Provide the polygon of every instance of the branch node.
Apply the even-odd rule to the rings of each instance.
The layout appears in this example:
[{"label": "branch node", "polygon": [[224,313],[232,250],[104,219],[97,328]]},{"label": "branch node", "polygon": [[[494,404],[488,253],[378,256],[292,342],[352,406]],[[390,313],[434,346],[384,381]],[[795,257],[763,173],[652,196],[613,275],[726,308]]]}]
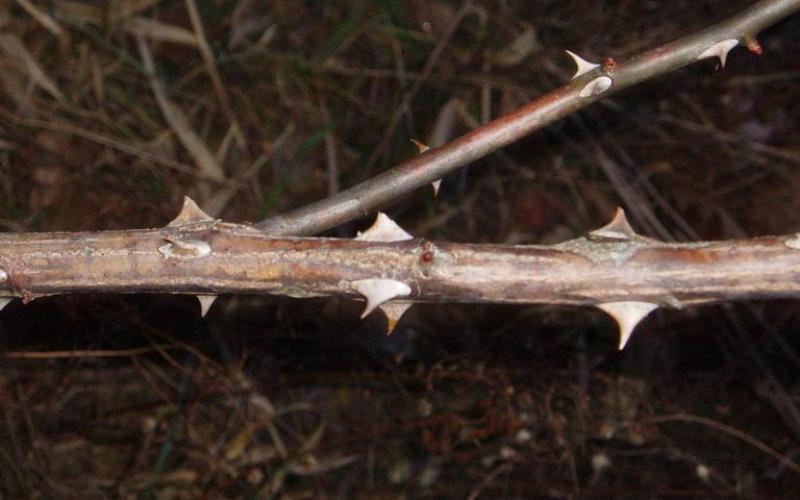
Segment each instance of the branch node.
[{"label": "branch node", "polygon": [[165,258],[194,258],[205,257],[211,254],[211,248],[209,244],[203,241],[196,240],[182,241],[167,239],[168,243],[159,247],[158,250]]},{"label": "branch node", "polygon": [[755,36],[746,36],[744,40],[746,48],[752,53],[758,56],[763,55],[763,48],[756,38]]},{"label": "branch node", "polygon": [[579,96],[583,98],[589,98],[600,94],[608,90],[613,85],[613,80],[607,76],[599,76],[591,81],[583,87],[579,93]]}]

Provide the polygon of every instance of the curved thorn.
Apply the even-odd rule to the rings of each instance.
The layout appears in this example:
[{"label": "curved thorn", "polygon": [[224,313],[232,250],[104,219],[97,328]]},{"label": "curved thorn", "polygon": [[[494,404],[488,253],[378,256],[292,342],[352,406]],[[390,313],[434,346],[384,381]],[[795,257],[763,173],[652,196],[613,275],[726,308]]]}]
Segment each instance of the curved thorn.
[{"label": "curved thorn", "polygon": [[351,282],[351,287],[364,297],[367,301],[365,309],[361,316],[362,319],[374,311],[374,309],[386,302],[396,297],[411,295],[411,288],[404,283],[395,280],[387,279],[364,279]]},{"label": "curved thorn", "polygon": [[618,348],[620,351],[624,348],[638,323],[659,306],[651,303],[630,301],[631,302],[615,302],[600,304],[597,307],[601,309],[611,316],[617,322],[620,333],[620,338]]},{"label": "curved thorn", "polygon": [[721,67],[724,68],[726,63],[727,56],[730,51],[740,43],[737,39],[727,39],[716,43],[704,50],[697,58],[698,60],[706,58],[715,57],[719,59]]},{"label": "curved thorn", "polygon": [[576,65],[576,71],[572,78],[573,80],[599,67],[600,65],[596,63],[592,63],[587,61],[571,51],[565,50],[566,53],[572,58]]}]

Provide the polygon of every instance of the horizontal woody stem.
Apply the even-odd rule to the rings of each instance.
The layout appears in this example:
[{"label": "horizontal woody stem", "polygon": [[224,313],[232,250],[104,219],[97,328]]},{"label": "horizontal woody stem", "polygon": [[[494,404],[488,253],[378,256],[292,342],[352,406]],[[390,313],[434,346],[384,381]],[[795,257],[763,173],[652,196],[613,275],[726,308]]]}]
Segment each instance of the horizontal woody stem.
[{"label": "horizontal woody stem", "polygon": [[623,301],[645,302],[660,306],[679,307],[690,304],[748,298],[800,296],[800,238],[796,235],[730,241],[687,243],[666,243],[636,235],[609,239],[595,234],[551,246],[476,245],[432,242],[420,238],[391,243],[327,238],[275,238],[247,225],[211,221],[154,229],[71,233],[0,234],[0,298],[21,297],[26,301],[45,295],[75,293],[163,293],[204,294],[238,293],[279,295],[295,297],[359,295],[351,283],[367,279],[393,280],[410,286],[409,301],[435,301],[595,305]]}]

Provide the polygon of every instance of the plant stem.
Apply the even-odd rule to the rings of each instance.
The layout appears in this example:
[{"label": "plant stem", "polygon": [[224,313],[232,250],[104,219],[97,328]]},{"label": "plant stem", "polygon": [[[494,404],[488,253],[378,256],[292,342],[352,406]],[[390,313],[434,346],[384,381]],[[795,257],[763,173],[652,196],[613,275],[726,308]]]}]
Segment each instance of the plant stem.
[{"label": "plant stem", "polygon": [[[274,236],[315,234],[363,216],[409,192],[438,180],[457,169],[489,154],[602,98],[628,87],[653,78],[695,62],[702,53],[719,42],[731,40],[750,45],[761,30],[800,10],[800,0],[762,0],[736,15],[709,28],[630,58],[626,61],[603,65],[536,99],[519,109],[446,144],[430,150],[368,180],[328,198],[285,214],[266,219],[256,226]],[[609,77],[612,82],[611,87],[596,95],[581,97],[580,92],[599,77]]]}]

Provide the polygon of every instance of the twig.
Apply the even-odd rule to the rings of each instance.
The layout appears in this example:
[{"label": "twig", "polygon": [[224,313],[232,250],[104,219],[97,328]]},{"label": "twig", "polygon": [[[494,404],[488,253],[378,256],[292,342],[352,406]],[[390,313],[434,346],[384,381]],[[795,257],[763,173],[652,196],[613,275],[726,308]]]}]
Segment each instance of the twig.
[{"label": "twig", "polygon": [[717,421],[697,415],[681,414],[658,416],[648,419],[652,423],[684,422],[701,424],[724,432],[746,443],[768,455],[790,469],[797,474],[800,474],[800,465],[778,452],[761,441],[735,428]]},{"label": "twig", "polygon": [[0,353],[0,358],[11,359],[49,359],[80,358],[129,357],[158,351],[159,353],[164,349],[174,349],[178,347],[174,346],[160,346],[158,347],[148,346],[146,347],[118,350],[81,350],[59,351],[21,351]]},{"label": "twig", "polygon": [[733,47],[743,43],[757,52],[756,34],[766,27],[800,10],[800,0],[761,0],[737,15],[704,30],[656,48],[622,62],[609,61],[595,67],[583,66],[569,83],[535,100],[516,111],[495,120],[443,146],[432,149],[362,183],[328,198],[286,214],[267,219],[258,224],[259,228],[273,235],[305,235],[314,234],[365,215],[404,194],[431,183],[462,166],[480,158],[615,92],[693,63],[699,59],[716,58],[723,67],[728,53]]}]

